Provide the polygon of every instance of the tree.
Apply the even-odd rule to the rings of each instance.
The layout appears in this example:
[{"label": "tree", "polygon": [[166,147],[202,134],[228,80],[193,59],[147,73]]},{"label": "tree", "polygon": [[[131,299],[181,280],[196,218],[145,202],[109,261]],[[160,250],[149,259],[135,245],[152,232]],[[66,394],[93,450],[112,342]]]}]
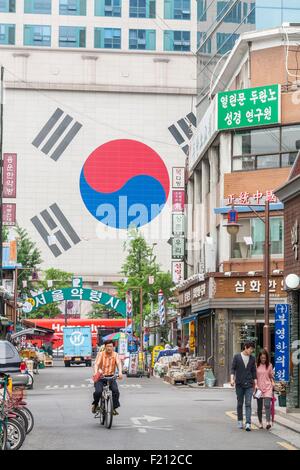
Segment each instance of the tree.
[{"label": "tree", "polygon": [[[15,228],[17,243],[17,260],[18,264],[21,264],[24,270],[19,273],[18,278],[18,290],[28,294],[31,290],[35,288],[34,283],[30,282],[32,277],[32,273],[36,271],[38,267],[42,262],[41,253],[34,242],[30,238],[26,229],[22,228],[18,224]],[[27,282],[27,288],[24,289],[22,286],[22,282],[26,280]]]},{"label": "tree", "polygon": [[[39,281],[35,284],[35,291],[40,289],[44,291],[49,289],[47,281],[53,281],[53,285],[55,289],[61,289],[66,288],[71,286],[72,280],[72,274],[58,269],[50,268],[45,270],[43,274],[43,280]],[[55,318],[61,314],[61,310],[59,308],[57,303],[53,303],[42,307],[28,315],[29,318]]]},{"label": "tree", "polygon": [[2,242],[6,242],[8,239],[8,233],[9,235],[8,227],[6,226],[2,226]]},{"label": "tree", "polygon": [[112,311],[108,309],[107,308],[107,307],[101,304],[93,303],[91,305],[91,310],[88,314],[88,318],[92,319],[101,318],[109,318],[109,313],[113,312]]},{"label": "tree", "polygon": [[[140,322],[140,290],[135,288],[143,287],[143,310],[145,318],[150,314],[151,308],[150,298],[152,298],[154,309],[157,310],[158,306],[158,293],[160,289],[163,291],[166,301],[166,308],[170,305],[169,300],[172,294],[171,289],[174,285],[172,281],[171,274],[161,271],[160,266],[156,261],[156,257],[153,252],[154,247],[148,245],[144,238],[136,228],[129,231],[129,242],[123,246],[128,253],[125,261],[122,267],[122,273],[127,280],[126,284],[124,281],[116,283],[119,297],[125,299],[127,290],[132,290],[133,305],[134,323],[136,327]],[[154,276],[154,282],[151,286],[149,282],[149,276]]]}]

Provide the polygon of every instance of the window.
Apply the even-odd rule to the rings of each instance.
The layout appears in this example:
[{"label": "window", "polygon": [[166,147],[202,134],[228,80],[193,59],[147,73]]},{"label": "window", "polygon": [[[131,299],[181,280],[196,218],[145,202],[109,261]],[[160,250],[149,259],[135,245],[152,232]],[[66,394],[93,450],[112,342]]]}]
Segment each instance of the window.
[{"label": "window", "polygon": [[16,10],[16,0],[0,0],[0,12],[15,12]]},{"label": "window", "polygon": [[205,0],[197,0],[197,20],[198,22],[202,22],[207,21],[207,1]]},{"label": "window", "polygon": [[25,13],[42,14],[51,14],[51,0],[24,0],[24,11]]},{"label": "window", "polygon": [[100,16],[117,17],[121,17],[121,0],[95,0],[95,16]]},{"label": "window", "polygon": [[[231,9],[227,15],[225,16],[224,21],[226,23],[241,23],[241,15],[242,5],[240,1],[235,7]],[[217,20],[219,20],[223,17],[227,10],[229,10],[232,5],[232,1],[218,1],[217,6]]]},{"label": "window", "polygon": [[60,15],[70,15],[85,16],[86,14],[86,0],[60,0],[59,7],[59,11]]},{"label": "window", "polygon": [[217,47],[218,53],[223,54],[224,54],[231,50],[234,46],[236,41],[239,37],[239,34],[223,33],[217,33]]},{"label": "window", "polygon": [[150,50],[155,50],[156,46],[156,34],[155,30],[142,30],[140,29],[136,30],[130,29],[129,32],[129,49]]},{"label": "window", "polygon": [[[231,258],[255,258],[262,257],[264,253],[265,225],[263,221],[258,218],[252,218],[250,219],[240,219],[241,223],[239,231],[236,235],[231,237]],[[270,217],[270,253],[274,256],[283,257],[284,224],[282,216]],[[251,236],[253,244],[251,245],[246,245],[244,238]]]},{"label": "window", "polygon": [[167,30],[169,31],[164,31],[164,50],[167,51],[190,51],[190,32],[188,31],[173,31]]},{"label": "window", "polygon": [[206,33],[201,32],[197,32],[197,49],[201,49],[201,52],[204,53],[208,53],[210,54],[212,50],[212,45],[211,38],[206,42],[204,46],[200,48],[201,42],[203,42],[204,41],[206,37]]},{"label": "window", "polygon": [[101,48],[120,49],[121,47],[121,29],[115,28],[95,28],[95,40],[94,47],[97,48]]},{"label": "window", "polygon": [[156,16],[156,0],[130,0],[129,11],[129,15],[130,17],[141,18],[155,18]]},{"label": "window", "polygon": [[24,25],[24,45],[27,46],[51,46],[51,27],[42,25],[43,26],[35,25]]},{"label": "window", "polygon": [[243,13],[243,18],[245,23],[251,24],[255,24],[256,20],[255,3],[251,3],[249,4],[244,2],[243,7],[244,12]]},{"label": "window", "polygon": [[288,167],[293,165],[300,145],[300,125],[289,126],[241,131],[237,131],[233,136],[233,163],[232,167],[233,171],[245,171],[268,168]]},{"label": "window", "polygon": [[167,19],[190,20],[191,14],[191,9],[190,0],[165,0],[164,3],[164,18]]},{"label": "window", "polygon": [[0,24],[0,44],[3,45],[14,45],[15,43],[15,25],[11,24]]},{"label": "window", "polygon": [[86,29],[83,27],[59,26],[59,46],[62,47],[85,47],[86,45]]}]

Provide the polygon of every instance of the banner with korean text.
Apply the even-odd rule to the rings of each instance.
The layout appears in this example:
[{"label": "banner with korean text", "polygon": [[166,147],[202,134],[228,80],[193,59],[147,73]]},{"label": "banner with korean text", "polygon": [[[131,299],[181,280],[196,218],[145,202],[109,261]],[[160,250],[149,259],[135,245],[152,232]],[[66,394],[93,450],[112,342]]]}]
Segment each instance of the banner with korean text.
[{"label": "banner with korean text", "polygon": [[234,90],[218,93],[218,130],[227,130],[239,128],[262,126],[281,123],[281,88],[279,84],[239,90]]},{"label": "banner with korean text", "polygon": [[289,333],[289,329],[290,307],[288,304],[277,304],[275,307],[275,380],[280,381],[289,382],[289,364],[290,356]]}]

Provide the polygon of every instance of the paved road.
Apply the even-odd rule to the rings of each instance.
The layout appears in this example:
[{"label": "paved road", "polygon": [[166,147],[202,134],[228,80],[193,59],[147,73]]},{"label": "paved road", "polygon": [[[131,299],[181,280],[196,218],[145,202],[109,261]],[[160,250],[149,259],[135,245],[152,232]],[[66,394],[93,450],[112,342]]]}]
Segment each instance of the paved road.
[{"label": "paved road", "polygon": [[36,423],[33,432],[27,437],[23,449],[149,449],[174,450],[197,449],[282,449],[289,441],[300,448],[300,436],[275,425],[273,432],[255,429],[250,433],[238,429],[232,412],[235,408],[235,395],[233,391],[214,389],[206,390],[181,386],[171,386],[156,378],[146,379],[126,378],[120,383],[121,399],[120,417],[115,417],[111,431],[103,428],[90,412],[91,406],[93,386],[90,382],[92,369],[81,366],[65,368],[58,362],[55,367],[42,370],[36,378],[35,389],[27,393],[29,405],[35,416]]}]

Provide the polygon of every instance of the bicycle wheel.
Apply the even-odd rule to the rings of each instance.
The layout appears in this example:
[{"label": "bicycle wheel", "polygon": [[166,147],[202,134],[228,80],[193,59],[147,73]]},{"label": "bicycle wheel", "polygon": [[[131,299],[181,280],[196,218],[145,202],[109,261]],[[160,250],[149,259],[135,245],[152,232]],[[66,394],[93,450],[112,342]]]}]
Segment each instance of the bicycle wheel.
[{"label": "bicycle wheel", "polygon": [[9,418],[7,422],[7,442],[8,444],[7,449],[10,450],[16,450],[20,449],[23,444],[26,435],[24,429],[17,420],[13,418]]},{"label": "bicycle wheel", "polygon": [[113,417],[113,407],[112,396],[113,395],[109,394],[106,400],[105,405],[106,416],[105,417],[105,425],[107,429],[110,429],[112,425]]},{"label": "bicycle wheel", "polygon": [[99,416],[100,418],[100,424],[103,425],[105,424],[106,418],[105,402],[103,398],[104,397],[101,397],[100,406]]},{"label": "bicycle wheel", "polygon": [[26,407],[22,407],[22,411],[25,415],[27,419],[28,423],[27,434],[29,434],[32,430],[34,426],[34,419],[33,415],[30,410]]},{"label": "bicycle wheel", "polygon": [[1,421],[0,424],[0,450],[4,450],[6,449],[7,439],[7,430],[6,423],[3,421]]},{"label": "bicycle wheel", "polygon": [[14,408],[12,411],[13,414],[16,415],[16,418],[23,427],[25,431],[26,435],[27,433],[28,425],[28,421],[26,416],[21,409],[17,408]]},{"label": "bicycle wheel", "polygon": [[28,389],[33,389],[34,379],[33,380],[33,375],[29,373],[27,374],[29,379],[27,386]]}]

